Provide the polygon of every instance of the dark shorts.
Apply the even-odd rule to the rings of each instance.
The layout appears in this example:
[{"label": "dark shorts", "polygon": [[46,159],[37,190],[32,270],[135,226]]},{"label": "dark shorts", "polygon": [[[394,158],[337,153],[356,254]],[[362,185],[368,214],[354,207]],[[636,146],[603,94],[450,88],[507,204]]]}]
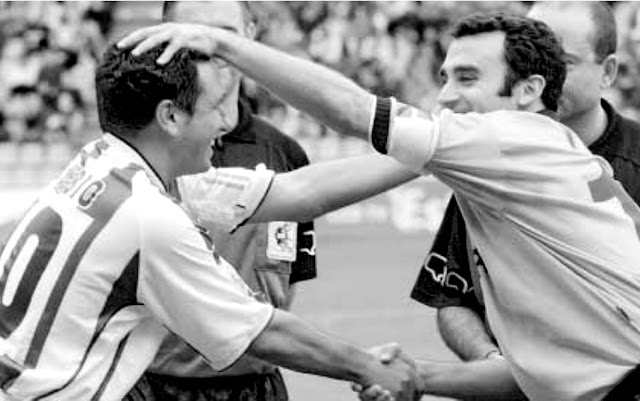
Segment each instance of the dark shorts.
[{"label": "dark shorts", "polygon": [[610,392],[602,401],[640,401],[640,364],[635,369],[628,373]]},{"label": "dark shorts", "polygon": [[124,401],[288,401],[288,395],[281,373],[277,371],[272,374],[260,374],[231,377],[201,378],[184,378],[146,373],[125,398]]}]

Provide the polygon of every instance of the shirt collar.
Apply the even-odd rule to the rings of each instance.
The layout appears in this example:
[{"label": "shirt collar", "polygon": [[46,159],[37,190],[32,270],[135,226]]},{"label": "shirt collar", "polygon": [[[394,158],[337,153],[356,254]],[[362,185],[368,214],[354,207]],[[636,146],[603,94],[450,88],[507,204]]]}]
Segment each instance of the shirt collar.
[{"label": "shirt collar", "polygon": [[116,157],[121,157],[143,168],[145,172],[154,185],[166,192],[167,192],[167,189],[160,177],[151,165],[137,149],[122,138],[106,132],[101,139],[108,144],[110,149],[116,154]]},{"label": "shirt collar", "polygon": [[619,129],[618,127],[622,118],[621,115],[616,112],[612,105],[605,100],[606,99],[601,99],[601,105],[605,112],[607,116],[607,125],[603,134],[593,143],[588,148],[595,148],[607,140],[607,139],[611,134]]}]

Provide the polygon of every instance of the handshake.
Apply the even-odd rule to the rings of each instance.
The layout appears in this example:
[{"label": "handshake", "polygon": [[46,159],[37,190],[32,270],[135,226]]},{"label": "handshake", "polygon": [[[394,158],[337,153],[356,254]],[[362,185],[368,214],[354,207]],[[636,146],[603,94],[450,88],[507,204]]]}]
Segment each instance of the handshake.
[{"label": "handshake", "polygon": [[418,372],[416,362],[403,352],[400,346],[396,343],[390,343],[371,348],[367,351],[374,356],[379,362],[379,369],[373,369],[374,374],[368,378],[369,382],[365,386],[358,384],[352,384],[352,389],[359,394],[359,399],[363,401],[415,401],[421,399],[423,388],[422,380]]}]

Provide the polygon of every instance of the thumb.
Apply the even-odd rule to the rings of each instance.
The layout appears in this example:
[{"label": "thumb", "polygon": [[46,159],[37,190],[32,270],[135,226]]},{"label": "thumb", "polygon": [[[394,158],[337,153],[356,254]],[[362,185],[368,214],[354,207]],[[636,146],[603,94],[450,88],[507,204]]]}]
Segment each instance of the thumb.
[{"label": "thumb", "polygon": [[402,351],[401,346],[397,343],[391,343],[380,346],[378,354],[377,353],[378,358],[381,362],[386,364],[392,361],[400,355]]}]

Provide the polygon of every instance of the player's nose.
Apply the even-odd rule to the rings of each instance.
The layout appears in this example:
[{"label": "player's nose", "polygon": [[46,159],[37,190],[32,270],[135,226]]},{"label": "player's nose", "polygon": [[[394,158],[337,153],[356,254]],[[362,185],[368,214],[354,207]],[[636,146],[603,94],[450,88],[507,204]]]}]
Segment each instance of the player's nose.
[{"label": "player's nose", "polygon": [[442,85],[442,87],[437,98],[439,105],[444,108],[455,110],[456,106],[460,99],[459,93],[449,84]]}]

